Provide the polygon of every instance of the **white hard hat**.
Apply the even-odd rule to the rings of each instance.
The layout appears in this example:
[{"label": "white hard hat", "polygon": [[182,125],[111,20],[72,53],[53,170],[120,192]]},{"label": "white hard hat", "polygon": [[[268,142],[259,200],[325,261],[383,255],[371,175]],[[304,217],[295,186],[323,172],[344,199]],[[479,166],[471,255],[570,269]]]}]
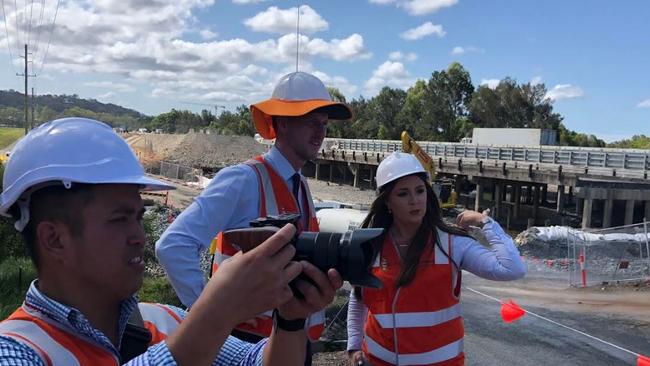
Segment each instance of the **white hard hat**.
[{"label": "white hard hat", "polygon": [[414,155],[408,153],[398,152],[394,152],[390,155],[382,160],[377,169],[376,176],[377,189],[379,189],[386,184],[405,176],[418,173],[426,173],[424,168]]},{"label": "white hard hat", "polygon": [[350,108],[345,104],[332,101],[328,91],[320,79],[310,74],[303,72],[293,72],[282,77],[275,88],[270,99],[251,105],[252,119],[257,130],[264,139],[271,139],[276,137],[272,124],[272,116],[301,116],[322,107],[330,119],[341,120],[351,119],[352,115]]},{"label": "white hard hat", "polygon": [[174,187],[162,182],[145,176],[144,170],[125,140],[115,133],[108,125],[94,120],[82,118],[64,118],[45,123],[31,131],[16,144],[5,167],[3,181],[3,189],[0,199],[0,215],[9,216],[9,209],[18,202],[22,216],[15,226],[21,232],[29,219],[29,195],[33,192],[32,188],[52,182],[58,181],[68,188],[74,183],[101,184],[136,184],[149,191],[174,189]]}]

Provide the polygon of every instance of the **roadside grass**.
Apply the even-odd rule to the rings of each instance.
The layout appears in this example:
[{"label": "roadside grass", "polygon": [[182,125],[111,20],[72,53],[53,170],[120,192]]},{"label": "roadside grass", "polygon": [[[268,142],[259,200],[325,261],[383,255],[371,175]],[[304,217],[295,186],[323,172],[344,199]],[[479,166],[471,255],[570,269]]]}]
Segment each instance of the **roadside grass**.
[{"label": "roadside grass", "polygon": [[24,128],[18,128],[2,127],[0,130],[0,148],[4,148],[10,145],[15,141],[24,135]]},{"label": "roadside grass", "polygon": [[0,320],[7,317],[22,304],[26,292],[30,284],[36,277],[36,272],[29,258],[24,257],[22,258],[10,257],[0,262]]},{"label": "roadside grass", "polygon": [[[19,258],[11,257],[0,262],[0,320],[4,319],[13,313],[22,303],[27,290],[30,284],[36,277],[36,271],[29,258],[25,257]],[[150,277],[148,276],[144,278],[143,286],[138,293],[140,301],[167,304],[183,307],[166,277]]]},{"label": "roadside grass", "polygon": [[145,276],[143,284],[138,293],[139,301],[144,302],[157,303],[177,306],[183,308],[182,304],[178,298],[173,288],[166,277],[159,277]]}]

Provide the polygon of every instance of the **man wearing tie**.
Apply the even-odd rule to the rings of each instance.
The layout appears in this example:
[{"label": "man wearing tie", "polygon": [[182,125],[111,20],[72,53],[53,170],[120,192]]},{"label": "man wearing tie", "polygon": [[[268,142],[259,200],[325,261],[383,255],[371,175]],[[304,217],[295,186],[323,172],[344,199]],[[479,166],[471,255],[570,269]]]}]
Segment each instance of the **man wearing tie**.
[{"label": "man wearing tie", "polygon": [[[206,188],[187,209],[182,212],[156,243],[156,256],[165,269],[176,292],[185,306],[191,307],[205,286],[206,278],[200,267],[200,253],[211,247],[214,251],[212,272],[226,259],[238,251],[224,240],[221,233],[230,229],[248,227],[251,220],[261,217],[289,213],[300,213],[301,217],[297,225],[298,231],[319,231],[307,182],[300,174],[300,170],[308,160],[314,159],[320,149],[326,133],[326,126],[329,119],[346,120],[352,117],[351,109],[345,104],[332,101],[324,84],[315,76],[302,72],[295,72],[282,77],[274,89],[271,98],[251,106],[252,119],[259,134],[266,139],[275,139],[275,144],[268,152],[242,163],[221,170]],[[272,327],[271,312],[267,312],[239,326],[233,333],[237,338],[253,342],[269,335]],[[318,339],[323,329],[324,315],[321,311],[305,319],[276,319],[278,326],[286,330],[306,328],[312,342]],[[309,351],[305,364],[310,364],[311,359]]]}]

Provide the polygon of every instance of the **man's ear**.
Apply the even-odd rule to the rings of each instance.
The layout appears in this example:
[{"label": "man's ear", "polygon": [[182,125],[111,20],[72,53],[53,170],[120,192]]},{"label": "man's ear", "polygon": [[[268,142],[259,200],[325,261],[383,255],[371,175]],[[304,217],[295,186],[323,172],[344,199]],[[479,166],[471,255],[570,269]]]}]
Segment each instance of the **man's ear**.
[{"label": "man's ear", "polygon": [[49,258],[54,261],[60,263],[65,261],[67,257],[67,252],[70,235],[69,231],[66,225],[61,222],[44,220],[39,223],[36,228],[35,237],[36,245],[40,253],[40,257],[44,259]]}]

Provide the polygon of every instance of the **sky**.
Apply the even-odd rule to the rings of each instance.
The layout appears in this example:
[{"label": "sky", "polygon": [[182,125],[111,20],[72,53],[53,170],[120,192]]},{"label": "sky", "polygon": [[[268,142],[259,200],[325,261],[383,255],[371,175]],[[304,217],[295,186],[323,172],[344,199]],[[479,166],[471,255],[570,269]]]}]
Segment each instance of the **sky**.
[{"label": "sky", "polygon": [[[24,72],[24,43],[30,46],[30,84],[37,94],[72,94],[129,107],[151,116],[174,109],[211,109],[218,113],[268,98],[280,76],[296,70],[296,43],[298,47],[298,70],[316,74],[326,85],[338,88],[349,99],[375,96],[384,85],[407,90],[418,79],[428,80],[434,71],[443,70],[457,60],[470,72],[473,84],[493,86],[508,76],[520,83],[544,83],[555,108],[568,128],[612,141],[638,134],[650,135],[650,1],[560,0],[528,1],[506,0],[332,0],[310,1],[226,0],[2,0],[3,22],[0,26],[0,89],[24,90],[24,80],[15,74]],[[298,11],[300,15],[300,37],[295,37]]]}]

